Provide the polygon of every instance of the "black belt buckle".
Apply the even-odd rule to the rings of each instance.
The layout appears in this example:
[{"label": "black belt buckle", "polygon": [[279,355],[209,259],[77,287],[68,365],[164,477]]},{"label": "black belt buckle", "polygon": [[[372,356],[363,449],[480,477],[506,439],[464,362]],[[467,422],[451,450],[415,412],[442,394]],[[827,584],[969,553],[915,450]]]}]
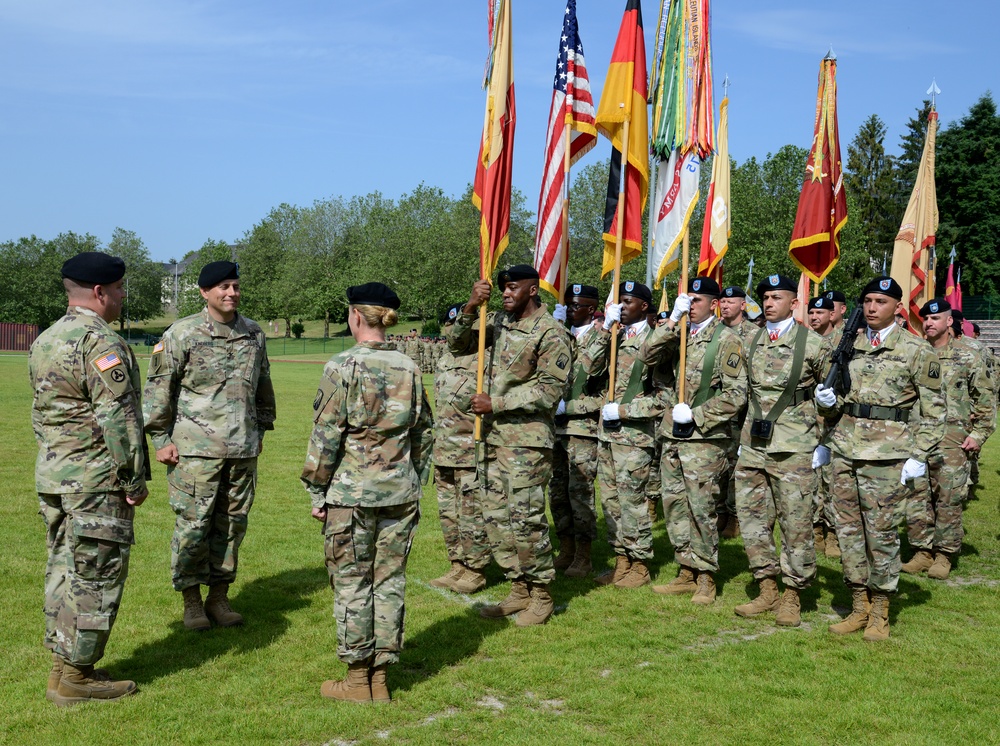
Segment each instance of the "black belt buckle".
[{"label": "black belt buckle", "polygon": [[672,435],[673,437],[686,439],[691,437],[695,430],[695,424],[693,421],[688,423],[683,423],[673,422]]},{"label": "black belt buckle", "polygon": [[606,420],[602,423],[605,431],[612,432],[620,430],[622,426],[622,422],[620,419],[608,421]]},{"label": "black belt buckle", "polygon": [[752,437],[768,441],[770,440],[773,434],[773,422],[766,419],[754,419],[751,424],[750,433]]},{"label": "black belt buckle", "polygon": [[871,405],[863,404],[858,406],[858,417],[868,419],[872,419],[871,415],[872,409]]},{"label": "black belt buckle", "polygon": [[565,427],[568,423],[570,417],[566,414],[558,414],[554,416],[554,424],[558,427]]}]

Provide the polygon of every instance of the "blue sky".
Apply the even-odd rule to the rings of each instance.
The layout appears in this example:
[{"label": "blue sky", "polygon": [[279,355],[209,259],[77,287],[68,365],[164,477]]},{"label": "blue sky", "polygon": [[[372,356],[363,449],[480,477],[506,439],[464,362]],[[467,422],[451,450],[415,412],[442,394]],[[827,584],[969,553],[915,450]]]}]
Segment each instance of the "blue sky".
[{"label": "blue sky", "polygon": [[[314,200],[379,191],[394,198],[423,182],[458,196],[472,179],[486,100],[480,86],[486,50],[486,0],[347,0],[264,2],[257,0],[0,0],[0,131],[2,135],[0,241],[32,234],[48,239],[63,231],[91,232],[106,243],[116,225],[137,232],[156,259],[178,258],[210,239],[236,240],[280,202],[309,206]],[[722,78],[730,76],[730,152],[738,161],[772,152],[787,143],[810,145],[819,62],[831,44],[837,54],[842,149],[868,115],[876,113],[887,123],[890,152],[934,77],[942,91],[937,104],[944,124],[957,119],[993,84],[1000,69],[994,39],[999,13],[990,2],[943,3],[887,0],[816,2],[716,0],[713,4],[714,72],[720,101]],[[513,0],[515,82],[517,102],[514,185],[536,206],[555,55],[565,0]],[[625,0],[578,0],[578,18],[596,100],[599,96]],[[642,1],[648,53],[652,53],[658,1]],[[610,146],[603,138],[580,165],[607,157]]]}]

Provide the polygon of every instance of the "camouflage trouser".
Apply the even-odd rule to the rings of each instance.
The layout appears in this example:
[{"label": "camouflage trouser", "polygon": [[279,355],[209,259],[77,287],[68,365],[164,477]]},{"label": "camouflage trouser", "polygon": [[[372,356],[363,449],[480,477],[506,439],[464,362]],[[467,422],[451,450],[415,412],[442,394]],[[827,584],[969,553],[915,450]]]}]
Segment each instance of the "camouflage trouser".
[{"label": "camouflage trouser", "polygon": [[962,507],[968,491],[969,461],[964,450],[958,447],[943,448],[939,446],[928,454],[926,478],[915,479],[914,489],[906,502],[906,518],[908,539],[911,546],[916,549],[934,550],[950,554],[960,553],[964,533],[962,522]]},{"label": "camouflage trouser", "polygon": [[449,561],[456,562],[480,571],[490,563],[490,552],[479,492],[475,480],[476,468],[467,468],[435,466],[435,480],[440,520]]},{"label": "camouflage trouser", "polygon": [[662,453],[663,441],[658,436],[654,442],[648,480],[646,486],[646,494],[647,500],[656,503],[660,502],[661,494],[660,461]]},{"label": "camouflage trouser", "polygon": [[718,515],[737,515],[735,480],[735,472],[740,435],[738,431],[734,435],[733,440],[727,443],[725,468],[719,477],[719,487],[716,498],[716,511]]},{"label": "camouflage trouser", "polygon": [[172,586],[179,591],[194,585],[213,585],[234,582],[237,574],[238,551],[246,533],[249,513],[254,499],[257,465],[257,458],[223,459],[181,456],[178,465],[168,468],[169,502],[177,517],[171,547]]},{"label": "camouflage trouser", "polygon": [[45,594],[44,611],[46,620],[45,647],[75,666],[92,665],[101,659],[116,618],[128,571],[130,547],[133,543],[133,507],[128,505],[122,492],[101,493],[39,494],[40,514],[45,522],[48,557],[45,576]]},{"label": "camouflage trouser", "polygon": [[912,488],[900,484],[900,474],[905,459],[886,461],[872,461],[847,459],[834,452],[831,457],[832,477],[832,509],[838,541],[842,554],[841,559],[846,585],[856,587],[866,586],[873,590],[886,593],[896,592],[900,569],[900,541],[897,528],[901,522],[905,501]]},{"label": "camouflage trouser", "polygon": [[347,664],[373,659],[371,665],[397,663],[403,646],[405,577],[406,564],[419,517],[419,502],[414,501],[395,506],[371,507],[328,505],[325,529],[325,560],[334,594],[334,615],[336,620],[338,657]]},{"label": "camouflage trouser", "polygon": [[549,487],[549,504],[553,519],[556,536],[573,536],[577,541],[592,543],[597,537],[597,527],[594,485],[598,469],[597,456],[598,446],[597,439],[571,435],[557,437],[553,452],[553,475]]},{"label": "camouflage trouser", "polygon": [[832,530],[833,526],[831,487],[832,487],[832,464],[826,464],[815,470],[817,474],[816,488],[813,499],[812,521],[814,525],[823,525]]},{"label": "camouflage trouser", "polygon": [[540,584],[549,584],[554,578],[552,548],[545,512],[544,486],[550,481],[552,452],[548,448],[508,447],[486,444],[482,449],[477,476],[482,497],[483,511],[493,558],[511,580],[519,579]]},{"label": "camouflage trouser", "polygon": [[[736,484],[736,504],[744,544],[754,578],[758,580],[781,575],[785,586],[796,589],[806,588],[816,576],[816,558],[812,525],[812,500],[816,490],[817,476],[811,465],[812,452],[765,455],[765,465],[761,468],[750,468],[741,463],[737,464],[734,474]],[[780,563],[774,537],[776,520],[781,530],[781,546]]]},{"label": "camouflage trouser", "polygon": [[653,452],[653,447],[646,448],[600,441],[598,448],[601,500],[609,544],[617,555],[625,555],[632,559],[645,561],[652,558],[652,527],[646,496],[646,488]]},{"label": "camouflage trouser", "polygon": [[969,458],[970,466],[969,475],[967,481],[967,486],[971,487],[978,484],[979,480],[979,451],[972,453]]},{"label": "camouflage trouser", "polygon": [[683,566],[703,571],[714,572],[718,571],[718,536],[716,508],[719,485],[719,476],[726,466],[726,441],[696,441],[690,442],[667,440],[663,446],[660,469],[664,514],[669,539],[674,549],[676,562]]}]

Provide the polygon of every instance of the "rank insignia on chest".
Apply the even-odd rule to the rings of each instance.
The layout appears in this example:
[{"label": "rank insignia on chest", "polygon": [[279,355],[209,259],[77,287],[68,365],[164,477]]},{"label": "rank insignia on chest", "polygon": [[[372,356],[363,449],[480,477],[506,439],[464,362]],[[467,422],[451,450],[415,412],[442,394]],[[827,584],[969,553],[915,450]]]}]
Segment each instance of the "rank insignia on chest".
[{"label": "rank insignia on chest", "polygon": [[96,367],[101,371],[104,372],[112,368],[117,365],[121,364],[121,359],[116,353],[112,352],[100,358],[95,363]]}]

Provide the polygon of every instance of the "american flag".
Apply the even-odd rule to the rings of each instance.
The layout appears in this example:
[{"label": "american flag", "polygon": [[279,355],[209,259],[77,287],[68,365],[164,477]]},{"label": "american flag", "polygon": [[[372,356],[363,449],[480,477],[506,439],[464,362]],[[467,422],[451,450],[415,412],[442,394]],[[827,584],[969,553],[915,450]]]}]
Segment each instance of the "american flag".
[{"label": "american flag", "polygon": [[579,36],[576,14],[576,0],[568,0],[561,34],[546,141],[543,176],[539,202],[534,265],[539,273],[541,286],[558,297],[567,279],[562,276],[563,256],[563,207],[568,198],[568,180],[565,163],[566,153],[565,124],[571,127],[569,162],[574,163],[595,145],[597,134],[595,124],[596,114],[585,63],[583,47]]}]

